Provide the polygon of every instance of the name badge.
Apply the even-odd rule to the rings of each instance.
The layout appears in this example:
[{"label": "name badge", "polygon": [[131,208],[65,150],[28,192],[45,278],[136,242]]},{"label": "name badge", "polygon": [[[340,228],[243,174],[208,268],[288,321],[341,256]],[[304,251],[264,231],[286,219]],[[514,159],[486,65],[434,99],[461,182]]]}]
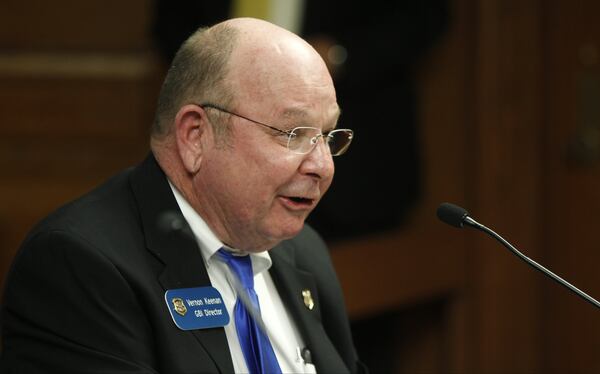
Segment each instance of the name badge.
[{"label": "name badge", "polygon": [[196,287],[167,290],[165,293],[165,299],[172,318],[176,326],[182,330],[191,330],[212,328],[225,326],[229,323],[230,319],[221,295],[218,290],[213,287]]}]

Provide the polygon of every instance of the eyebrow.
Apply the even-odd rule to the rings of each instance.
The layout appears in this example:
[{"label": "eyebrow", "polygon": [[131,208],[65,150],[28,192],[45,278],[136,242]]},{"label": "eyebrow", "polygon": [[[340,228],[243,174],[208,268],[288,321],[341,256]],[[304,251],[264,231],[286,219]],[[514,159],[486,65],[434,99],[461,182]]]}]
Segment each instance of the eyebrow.
[{"label": "eyebrow", "polygon": [[288,118],[308,117],[308,113],[306,110],[298,108],[288,108],[283,111],[283,117]]}]

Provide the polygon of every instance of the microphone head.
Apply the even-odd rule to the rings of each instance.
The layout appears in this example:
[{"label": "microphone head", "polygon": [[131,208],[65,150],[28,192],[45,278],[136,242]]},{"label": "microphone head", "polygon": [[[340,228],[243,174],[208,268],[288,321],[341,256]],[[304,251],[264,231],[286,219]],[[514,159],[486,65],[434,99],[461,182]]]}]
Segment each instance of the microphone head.
[{"label": "microphone head", "polygon": [[470,215],[467,211],[461,207],[450,203],[442,203],[437,210],[437,217],[442,221],[447,224],[451,225],[458,228],[463,228],[465,218]]},{"label": "microphone head", "polygon": [[187,223],[181,213],[173,211],[165,211],[160,214],[157,220],[157,226],[160,231],[167,234],[171,234],[177,232],[182,232],[187,235],[191,235],[191,232]]},{"label": "microphone head", "polygon": [[166,233],[169,233],[173,231],[177,231],[181,229],[183,225],[182,220],[179,215],[172,211],[165,211],[160,214],[157,220],[157,225],[160,230]]}]

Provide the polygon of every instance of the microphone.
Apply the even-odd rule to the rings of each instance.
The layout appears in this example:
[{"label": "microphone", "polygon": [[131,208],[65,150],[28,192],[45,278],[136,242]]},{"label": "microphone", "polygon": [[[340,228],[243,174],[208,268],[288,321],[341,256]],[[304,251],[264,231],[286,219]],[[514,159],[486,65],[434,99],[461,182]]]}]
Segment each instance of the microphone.
[{"label": "microphone", "polygon": [[479,230],[491,236],[498,241],[518,257],[540,272],[562,285],[596,307],[600,308],[600,303],[596,300],[540,264],[529,258],[519,251],[507,241],[494,231],[474,220],[465,209],[450,203],[442,203],[437,210],[437,215],[439,219],[445,223],[458,228],[462,228],[466,225]]},{"label": "microphone", "polygon": [[158,228],[161,232],[169,234],[174,233],[180,233],[187,237],[191,239],[195,239],[192,232],[184,218],[181,214],[174,211],[163,211],[158,217],[156,224]]}]

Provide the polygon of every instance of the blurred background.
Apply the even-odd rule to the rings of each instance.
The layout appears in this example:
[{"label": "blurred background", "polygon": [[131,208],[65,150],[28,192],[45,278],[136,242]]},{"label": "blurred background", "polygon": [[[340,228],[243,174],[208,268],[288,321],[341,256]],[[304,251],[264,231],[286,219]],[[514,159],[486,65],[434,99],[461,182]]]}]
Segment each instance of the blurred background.
[{"label": "blurred background", "polygon": [[256,1],[63,0],[1,0],[0,13],[0,274],[3,278],[22,239],[34,223],[65,202],[79,196],[123,168],[137,164],[148,153],[148,135],[160,84],[176,47],[199,26],[208,25],[237,14],[267,18],[305,37],[321,52],[331,68],[343,113],[339,125],[357,130],[350,152],[337,160],[335,185],[309,220],[326,238],[344,290],[359,353],[374,373],[600,373],[600,311],[521,262],[493,240],[473,230],[456,230],[436,220],[435,209],[446,200],[466,207],[476,219],[499,232],[522,251],[594,297],[600,298],[600,244],[596,235],[600,225],[600,22],[600,2],[593,0],[435,0],[347,2],[306,0]]}]

